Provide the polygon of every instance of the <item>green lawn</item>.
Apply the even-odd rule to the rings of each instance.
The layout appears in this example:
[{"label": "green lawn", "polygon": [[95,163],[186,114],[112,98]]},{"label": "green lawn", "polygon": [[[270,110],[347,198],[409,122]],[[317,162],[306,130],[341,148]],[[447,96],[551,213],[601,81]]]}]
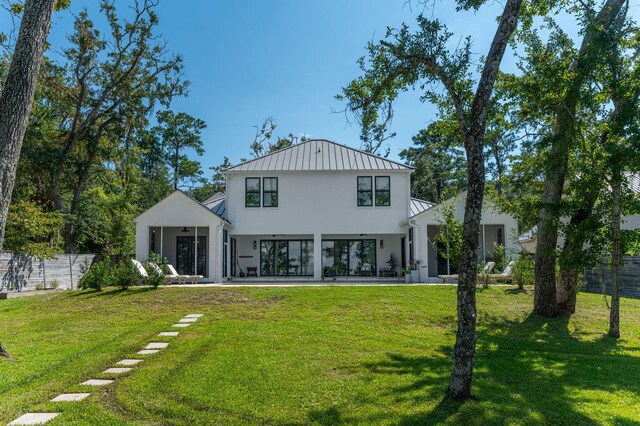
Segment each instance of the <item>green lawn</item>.
[{"label": "green lawn", "polygon": [[[447,381],[455,329],[455,287],[332,287],[261,289],[182,288],[114,290],[100,292],[69,292],[0,301],[0,339],[17,361],[0,360],[0,425],[28,411],[62,411],[50,425],[91,424],[191,424],[481,424],[640,424],[640,301],[622,299],[622,323],[624,338],[619,341],[603,337],[609,313],[602,296],[581,294],[578,301],[579,313],[570,318],[546,320],[531,316],[532,295],[503,287],[478,291],[479,333],[474,391],[477,399],[460,405],[442,400]],[[58,393],[84,390],[78,383],[86,379],[104,377],[99,373],[124,357],[131,357],[150,341],[170,341],[169,348],[151,356],[109,387],[91,389],[92,395],[82,403],[46,403]],[[158,332],[171,330],[170,325],[188,313],[202,313],[206,315],[175,338],[155,338]]]}]

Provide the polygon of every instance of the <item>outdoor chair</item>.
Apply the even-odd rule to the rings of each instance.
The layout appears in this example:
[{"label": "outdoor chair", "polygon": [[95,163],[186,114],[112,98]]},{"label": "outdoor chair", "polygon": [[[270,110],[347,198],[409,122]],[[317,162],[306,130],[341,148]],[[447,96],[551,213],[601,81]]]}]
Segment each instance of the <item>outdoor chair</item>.
[{"label": "outdoor chair", "polygon": [[[482,271],[478,274],[478,278],[482,279],[486,277],[491,275],[491,273],[495,266],[495,262],[487,262]],[[459,274],[454,274],[450,275],[438,275],[438,278],[442,279],[443,283],[447,283],[449,279],[450,280],[453,279],[458,280],[459,278]]]},{"label": "outdoor chair", "polygon": [[489,274],[488,273],[487,278],[489,282],[503,282],[510,281],[512,280],[514,261],[511,261],[504,270],[501,274]]},{"label": "outdoor chair", "polygon": [[141,276],[143,278],[148,278],[148,274],[141,262],[136,259],[131,259],[132,262],[136,268],[138,272]]},{"label": "outdoor chair", "polygon": [[180,282],[180,275],[172,274],[173,273],[165,274],[162,270],[162,268],[158,265],[152,262],[149,262],[149,265],[157,272],[163,274],[166,281],[166,284],[170,284],[174,280],[178,281],[179,284]]},{"label": "outdoor chair", "polygon": [[257,267],[247,267],[247,277],[254,276],[252,277],[257,277]]},{"label": "outdoor chair", "polygon": [[186,284],[187,279],[188,280],[192,282],[190,283],[197,284],[198,279],[202,279],[204,277],[201,275],[183,275],[179,274],[171,264],[166,265],[169,271],[170,276],[171,275],[177,279],[179,284]]}]

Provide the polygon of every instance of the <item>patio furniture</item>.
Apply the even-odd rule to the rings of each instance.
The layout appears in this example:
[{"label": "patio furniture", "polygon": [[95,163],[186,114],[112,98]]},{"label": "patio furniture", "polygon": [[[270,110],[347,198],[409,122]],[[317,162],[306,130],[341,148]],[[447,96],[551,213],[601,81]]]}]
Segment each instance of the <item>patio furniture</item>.
[{"label": "patio furniture", "polygon": [[[495,266],[495,262],[487,262],[485,266],[482,271],[478,274],[478,278],[483,278],[489,276],[491,272]],[[449,279],[450,280],[453,279],[458,280],[459,278],[459,274],[454,274],[450,275],[438,275],[438,278],[442,279],[443,283],[447,283]]]},{"label": "patio furniture", "polygon": [[380,268],[379,271],[379,276],[382,277],[397,277],[397,273],[394,269],[388,268]]},{"label": "patio furniture", "polygon": [[503,282],[510,281],[512,280],[514,261],[511,261],[504,270],[501,274],[489,274],[487,275],[487,279],[491,282]]},{"label": "patio furniture", "polygon": [[148,274],[141,262],[136,259],[131,259],[132,262],[136,268],[139,274],[144,278],[148,278]]},{"label": "patio furniture", "polygon": [[257,267],[247,267],[247,277],[254,276],[252,277],[257,277]]},{"label": "patio furniture", "polygon": [[180,275],[172,274],[173,273],[165,274],[164,273],[160,267],[160,266],[152,262],[149,262],[149,264],[155,271],[164,275],[166,282],[166,284],[170,284],[174,279],[180,283]]},{"label": "patio furniture", "polygon": [[166,264],[170,274],[174,276],[178,281],[178,284],[186,284],[187,280],[191,281],[192,284],[197,284],[199,279],[201,279],[204,277],[201,275],[186,275],[178,274],[178,273],[174,267],[170,264]]}]

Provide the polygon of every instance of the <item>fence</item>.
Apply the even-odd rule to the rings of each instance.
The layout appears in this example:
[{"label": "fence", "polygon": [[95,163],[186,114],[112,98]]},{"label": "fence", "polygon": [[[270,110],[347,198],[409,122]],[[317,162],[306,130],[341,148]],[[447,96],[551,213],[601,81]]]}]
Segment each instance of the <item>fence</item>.
[{"label": "fence", "polygon": [[[624,256],[624,263],[620,269],[620,295],[625,297],[636,298],[640,298],[640,256]],[[592,270],[585,270],[584,279],[586,283],[582,289],[587,292],[611,294],[611,270],[609,264],[609,258]]]},{"label": "fence", "polygon": [[7,291],[33,290],[37,288],[49,288],[76,289],[78,281],[81,276],[83,264],[89,265],[93,258],[94,254],[62,254],[51,260],[42,260],[29,257],[22,254],[16,254],[9,252],[1,252],[0,257],[0,290]]}]

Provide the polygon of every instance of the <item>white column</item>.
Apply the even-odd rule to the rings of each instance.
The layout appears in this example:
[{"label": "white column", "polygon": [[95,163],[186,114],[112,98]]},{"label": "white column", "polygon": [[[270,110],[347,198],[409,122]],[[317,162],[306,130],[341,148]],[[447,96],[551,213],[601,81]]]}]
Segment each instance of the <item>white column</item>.
[{"label": "white column", "polygon": [[313,251],[314,257],[314,279],[318,280],[322,278],[322,234],[316,233],[314,236],[314,247]]},{"label": "white column", "polygon": [[161,225],[160,230],[160,257],[162,260],[163,256],[163,228]]},{"label": "white column", "polygon": [[198,264],[197,260],[198,256],[198,236],[197,232],[198,228],[196,225],[195,228],[194,235],[195,233],[194,242],[194,275],[198,275],[197,264]]},{"label": "white column", "polygon": [[482,228],[482,247],[483,255],[482,253],[483,263],[486,264],[486,242],[485,244],[486,239],[485,226],[483,223]]}]

